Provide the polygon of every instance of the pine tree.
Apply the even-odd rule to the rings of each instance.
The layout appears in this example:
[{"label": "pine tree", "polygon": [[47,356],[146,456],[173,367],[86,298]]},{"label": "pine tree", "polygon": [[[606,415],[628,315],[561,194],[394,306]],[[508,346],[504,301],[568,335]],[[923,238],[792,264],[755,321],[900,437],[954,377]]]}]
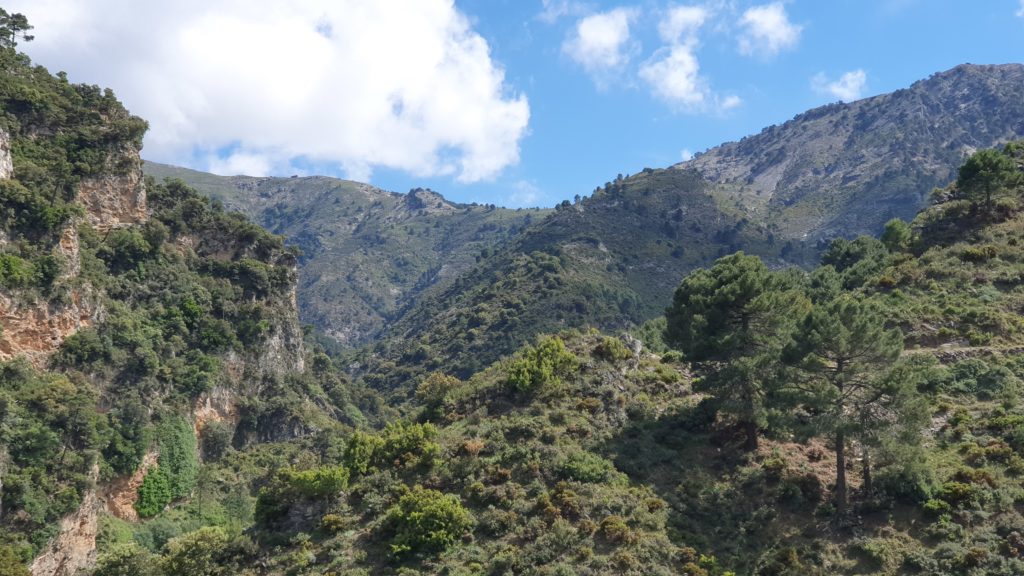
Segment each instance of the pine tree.
[{"label": "pine tree", "polygon": [[794,318],[798,318],[809,305],[806,299],[794,285],[794,275],[771,273],[759,258],[738,253],[719,259],[711,269],[700,269],[688,276],[676,290],[672,306],[666,312],[666,343],[681,350],[688,360],[697,364],[704,374],[701,384],[703,390],[715,396],[719,409],[736,417],[746,432],[746,448],[752,450],[758,447],[758,429],[765,424],[780,355]]},{"label": "pine tree", "polygon": [[[833,440],[836,460],[835,505],[840,516],[846,513],[848,499],[846,472],[847,444],[858,437],[866,447],[878,436],[878,428],[898,421],[901,412],[910,408],[909,399],[916,395],[902,386],[906,379],[885,377],[899,359],[903,346],[902,333],[897,329],[886,329],[883,316],[870,305],[847,295],[842,295],[833,301],[817,306],[801,323],[784,355],[785,361],[799,368],[796,378],[787,385],[815,417],[815,425]],[[867,479],[870,484],[870,462]]]}]

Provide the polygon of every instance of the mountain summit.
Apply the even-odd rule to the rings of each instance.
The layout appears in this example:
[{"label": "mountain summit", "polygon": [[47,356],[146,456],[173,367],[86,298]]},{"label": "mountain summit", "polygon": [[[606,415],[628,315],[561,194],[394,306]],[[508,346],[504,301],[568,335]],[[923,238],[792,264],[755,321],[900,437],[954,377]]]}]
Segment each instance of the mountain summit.
[{"label": "mountain summit", "polygon": [[810,110],[779,126],[766,127],[760,134],[719,146],[672,168],[697,170],[710,182],[712,192],[723,202],[737,205],[753,220],[769,223],[780,237],[815,240],[878,233],[886,220],[896,217],[908,220],[925,204],[929,191],[950,181],[963,158],[973,151],[1024,136],[1024,64],[982,65],[965,64],[914,83],[910,88],[849,103],[836,103]]}]

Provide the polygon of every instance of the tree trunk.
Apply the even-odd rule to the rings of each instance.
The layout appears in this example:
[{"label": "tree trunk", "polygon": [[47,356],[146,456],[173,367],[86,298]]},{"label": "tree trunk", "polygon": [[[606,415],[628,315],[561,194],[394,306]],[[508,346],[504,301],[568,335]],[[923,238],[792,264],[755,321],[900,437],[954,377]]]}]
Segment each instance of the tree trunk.
[{"label": "tree trunk", "polygon": [[840,517],[845,515],[847,506],[846,463],[845,458],[845,434],[840,430],[836,435],[835,443],[836,459],[836,469],[835,504],[837,513]]},{"label": "tree trunk", "polygon": [[870,454],[869,448],[866,446],[862,446],[863,454],[863,485],[864,493],[868,495],[872,494],[872,478]]},{"label": "tree trunk", "polygon": [[758,438],[758,431],[756,423],[752,420],[744,423],[746,435],[745,449],[748,451],[756,451],[759,445]]}]

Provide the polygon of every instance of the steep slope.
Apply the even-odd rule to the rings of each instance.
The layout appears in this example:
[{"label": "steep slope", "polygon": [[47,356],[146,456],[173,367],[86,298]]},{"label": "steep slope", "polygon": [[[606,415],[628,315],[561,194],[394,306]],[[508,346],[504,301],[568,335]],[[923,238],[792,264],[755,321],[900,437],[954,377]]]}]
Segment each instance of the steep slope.
[{"label": "steep slope", "polygon": [[425,288],[444,284],[470,267],[482,256],[549,211],[504,209],[491,206],[453,204],[431,190],[415,189],[406,194],[387,192],[365,184],[325,177],[279,178],[223,177],[148,162],[143,169],[158,179],[180,178],[230,208],[243,213],[275,233],[281,234],[302,250],[298,295],[302,321],[316,325],[346,348],[362,345],[376,337],[389,321],[412,303]]},{"label": "steep slope", "polygon": [[[358,358],[360,368],[384,376],[373,381],[389,389],[416,372],[412,365],[445,366],[459,374],[469,373],[517,347],[538,332],[589,324],[614,329],[657,316],[683,275],[717,257],[740,249],[764,257],[773,267],[814,263],[831,238],[880,233],[883,223],[894,217],[910,218],[926,203],[930,190],[951,180],[964,157],[975,149],[1024,136],[1024,65],[999,66],[961,66],[892,94],[816,109],[736,143],[725,144],[690,161],[662,170],[650,170],[611,182],[575,204],[563,203],[557,212],[527,230],[500,252],[443,290],[431,291],[393,325],[379,346]],[[531,270],[537,253],[553,256],[541,277]]]},{"label": "steep slope", "polygon": [[[159,565],[167,575],[200,551],[223,571],[268,574],[593,574],[788,575],[1021,574],[1024,569],[1024,407],[1020,286],[1024,283],[1024,146],[1004,148],[1006,178],[990,204],[955,185],[941,192],[911,227],[891,226],[884,242],[868,237],[833,242],[815,271],[785,270],[787,294],[808,300],[803,315],[854,301],[889,312],[909,349],[873,369],[869,379],[882,386],[865,398],[871,428],[849,427],[846,473],[850,510],[845,516],[833,505],[838,470],[824,406],[809,375],[819,368],[778,359],[788,367],[764,399],[774,410],[761,426],[762,442],[758,450],[744,450],[742,427],[720,400],[733,390],[710,391],[700,384],[708,366],[685,364],[677,351],[654,355],[633,339],[572,331],[544,338],[462,381],[435,373],[418,382],[412,421],[394,423],[382,431],[351,434],[339,450],[319,441],[291,459],[303,463],[265,476],[252,529],[243,534],[205,529],[176,539],[157,554],[139,547],[103,558],[110,573],[127,561]],[[808,324],[792,317],[785,337],[797,339]],[[945,313],[945,332],[928,334],[927,327]],[[972,334],[990,336],[963,349],[958,340]],[[868,381],[859,378],[845,381],[853,388]]]},{"label": "steep slope", "polygon": [[920,81],[906,89],[846,104],[838,103],[811,110],[783,124],[766,128],[760,134],[719,146],[673,168],[698,170],[711,184],[718,200],[747,215],[752,220],[769,224],[780,241],[797,240],[813,243],[823,239],[878,233],[889,218],[911,219],[927,202],[928,192],[951,181],[964,157],[972,151],[1024,137],[1024,64],[1000,65],[962,65]]},{"label": "steep slope", "polygon": [[26,564],[36,576],[71,576],[89,568],[96,558],[96,542],[107,515],[156,515],[172,502],[189,500],[198,482],[200,461],[222,451],[306,436],[313,432],[365,421],[325,356],[307,348],[297,315],[295,294],[296,256],[279,238],[178,183],[164,185],[143,179],[139,151],[146,123],[128,113],[109,90],[74,84],[33,64],[7,40],[0,44],[0,573],[24,574]]},{"label": "steep slope", "polygon": [[538,333],[588,325],[620,329],[658,315],[678,281],[690,270],[736,249],[760,247],[766,255],[771,249],[771,239],[765,231],[720,210],[696,172],[681,170],[647,170],[632,177],[620,178],[573,205],[564,205],[447,287],[430,291],[391,327],[383,341],[357,357],[359,364],[379,388],[391,388],[405,381],[422,366],[466,376],[518,348]]}]

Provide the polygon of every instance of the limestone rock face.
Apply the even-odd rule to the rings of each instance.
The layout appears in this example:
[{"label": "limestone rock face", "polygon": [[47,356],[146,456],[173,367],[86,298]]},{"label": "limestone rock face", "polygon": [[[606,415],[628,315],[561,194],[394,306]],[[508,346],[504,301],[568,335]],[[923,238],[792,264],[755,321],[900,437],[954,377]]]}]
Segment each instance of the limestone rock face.
[{"label": "limestone rock face", "polygon": [[8,179],[12,177],[13,173],[13,165],[10,148],[10,139],[9,134],[5,131],[0,130],[0,179]]},{"label": "limestone rock face", "polygon": [[[33,576],[74,576],[89,570],[95,565],[96,555],[96,539],[98,532],[98,523],[97,518],[100,507],[99,499],[95,488],[91,488],[84,496],[82,503],[78,510],[61,521],[59,533],[33,562],[30,569]],[[90,482],[95,483],[99,474],[99,465],[93,467]]]},{"label": "limestone rock face", "polygon": [[104,170],[98,175],[83,179],[78,185],[76,200],[86,208],[86,221],[94,228],[102,233],[114,228],[143,223],[147,220],[146,193],[139,150],[127,145],[110,153],[105,162]]},{"label": "limestone rock face", "polygon": [[152,449],[146,452],[138,469],[129,476],[124,476],[116,479],[103,488],[103,498],[108,512],[117,518],[131,522],[137,522],[139,518],[134,506],[138,498],[138,492],[148,471],[157,465],[159,453]]},{"label": "limestone rock face", "polygon": [[79,330],[91,326],[96,319],[98,308],[92,293],[85,289],[73,289],[68,295],[66,303],[54,302],[22,302],[18,297],[0,293],[0,325],[4,326],[0,337],[0,362],[23,356],[36,368],[44,368],[49,357],[65,339]]}]

